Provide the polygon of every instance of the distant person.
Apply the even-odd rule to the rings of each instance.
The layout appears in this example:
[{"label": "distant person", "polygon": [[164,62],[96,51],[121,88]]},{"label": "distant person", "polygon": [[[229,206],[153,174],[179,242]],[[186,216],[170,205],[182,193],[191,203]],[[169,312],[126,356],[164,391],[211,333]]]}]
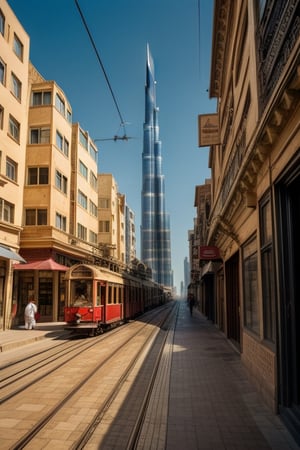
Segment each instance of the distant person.
[{"label": "distant person", "polygon": [[194,295],[190,293],[188,296],[187,302],[190,310],[190,314],[192,317],[193,313],[193,309],[195,305],[195,300]]},{"label": "distant person", "polygon": [[24,315],[25,325],[25,329],[31,330],[35,328],[36,324],[36,321],[35,316],[37,312],[37,306],[34,297],[30,297],[28,303],[25,308]]}]

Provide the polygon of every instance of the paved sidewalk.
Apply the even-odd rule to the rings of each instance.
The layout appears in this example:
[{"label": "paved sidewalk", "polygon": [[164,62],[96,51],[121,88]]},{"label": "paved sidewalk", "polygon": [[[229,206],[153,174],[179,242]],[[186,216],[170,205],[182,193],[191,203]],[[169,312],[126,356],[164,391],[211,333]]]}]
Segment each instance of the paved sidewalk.
[{"label": "paved sidewalk", "polygon": [[7,330],[0,332],[0,353],[27,345],[46,338],[54,339],[59,336],[69,333],[68,331],[64,330],[65,322],[52,322],[50,323],[38,323],[34,330],[27,330],[22,326],[13,329]]},{"label": "paved sidewalk", "polygon": [[239,355],[215,326],[208,321],[196,310],[192,318],[185,302],[181,302],[174,340],[174,347],[172,359],[167,434],[166,450],[191,450],[202,449],[221,450],[238,449],[265,450],[269,449],[284,450],[300,448],[295,442],[278,416],[274,415],[261,403],[253,385],[248,381],[246,372],[242,365]]}]

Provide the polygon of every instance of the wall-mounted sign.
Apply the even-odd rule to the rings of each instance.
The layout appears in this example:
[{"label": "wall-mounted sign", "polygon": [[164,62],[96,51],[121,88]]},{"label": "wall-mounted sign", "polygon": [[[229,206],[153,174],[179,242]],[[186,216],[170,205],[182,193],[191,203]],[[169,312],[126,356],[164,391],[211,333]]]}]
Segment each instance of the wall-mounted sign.
[{"label": "wall-mounted sign", "polygon": [[202,147],[220,144],[219,121],[218,114],[207,114],[203,115],[198,115],[198,128],[199,142],[198,147]]},{"label": "wall-mounted sign", "polygon": [[205,260],[209,261],[212,260],[221,259],[219,248],[214,246],[200,246],[199,249],[199,256],[200,260]]}]

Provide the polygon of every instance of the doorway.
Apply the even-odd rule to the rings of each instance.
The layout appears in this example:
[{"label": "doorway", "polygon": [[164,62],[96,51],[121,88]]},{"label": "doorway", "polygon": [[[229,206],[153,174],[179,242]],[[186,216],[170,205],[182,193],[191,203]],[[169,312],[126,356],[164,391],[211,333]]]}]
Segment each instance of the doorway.
[{"label": "doorway", "polygon": [[239,256],[237,251],[225,264],[226,290],[226,307],[227,329],[227,336],[240,351],[240,309],[239,286]]},{"label": "doorway", "polygon": [[53,309],[53,271],[39,271],[39,288],[38,293],[39,307],[39,311],[41,315],[41,320],[45,322],[52,321]]},{"label": "doorway", "polygon": [[279,402],[279,408],[281,416],[300,443],[300,326],[300,280],[299,273],[300,267],[300,233],[300,170],[298,161],[297,166],[286,175],[276,186],[276,201],[279,257],[278,262],[279,275],[278,332]]}]

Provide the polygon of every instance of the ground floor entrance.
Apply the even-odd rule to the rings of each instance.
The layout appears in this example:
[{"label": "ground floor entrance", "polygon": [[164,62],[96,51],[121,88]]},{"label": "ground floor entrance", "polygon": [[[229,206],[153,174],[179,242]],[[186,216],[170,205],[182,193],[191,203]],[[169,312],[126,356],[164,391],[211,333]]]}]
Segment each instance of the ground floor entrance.
[{"label": "ground floor entrance", "polygon": [[39,321],[46,322],[59,321],[64,320],[65,285],[64,278],[64,272],[53,270],[23,270],[20,266],[20,270],[15,271],[14,280],[14,290],[17,301],[17,312],[14,325],[18,325],[22,324],[24,312],[28,299],[33,295],[36,299],[38,310],[40,316]]},{"label": "ground floor entrance", "polygon": [[279,334],[278,338],[279,348],[278,356],[279,378],[279,404],[280,414],[300,441],[300,325],[300,262],[299,258],[300,250],[300,150],[297,160],[276,185],[276,197],[278,240],[278,265],[279,269],[278,306],[278,326]]},{"label": "ground floor entrance", "polygon": [[226,305],[227,327],[227,336],[238,349],[240,349],[240,308],[239,285],[239,255],[237,251],[230,259],[226,261],[225,265],[226,287]]}]

